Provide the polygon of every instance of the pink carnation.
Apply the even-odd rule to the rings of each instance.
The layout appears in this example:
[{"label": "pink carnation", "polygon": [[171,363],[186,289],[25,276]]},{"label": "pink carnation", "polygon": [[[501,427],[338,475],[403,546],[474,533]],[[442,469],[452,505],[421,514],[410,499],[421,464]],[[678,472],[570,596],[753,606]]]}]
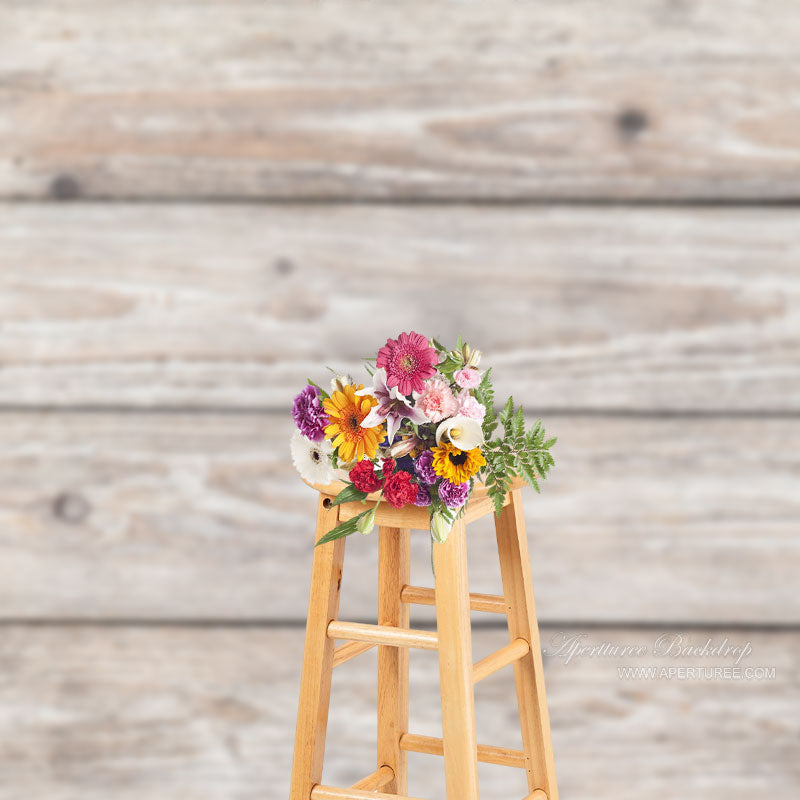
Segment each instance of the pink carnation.
[{"label": "pink carnation", "polygon": [[457,399],[458,405],[458,413],[463,416],[477,421],[482,423],[486,413],[486,409],[484,405],[478,402],[476,398],[469,394],[470,393],[466,391],[459,394]]},{"label": "pink carnation", "polygon": [[436,377],[426,381],[422,391],[417,399],[415,407],[420,408],[431,422],[439,422],[456,414],[458,407],[456,399],[448,383],[442,378]]},{"label": "pink carnation", "polygon": [[471,389],[476,387],[479,385],[481,376],[477,369],[465,368],[455,372],[454,377],[455,383],[460,387],[466,389]]}]

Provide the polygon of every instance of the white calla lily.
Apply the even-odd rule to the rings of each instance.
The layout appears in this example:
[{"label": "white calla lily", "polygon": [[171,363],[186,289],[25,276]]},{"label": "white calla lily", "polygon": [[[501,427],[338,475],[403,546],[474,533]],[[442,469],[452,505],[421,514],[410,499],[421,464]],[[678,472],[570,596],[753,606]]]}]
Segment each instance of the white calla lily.
[{"label": "white calla lily", "polygon": [[457,448],[465,451],[480,447],[484,442],[482,427],[478,421],[461,415],[456,415],[440,423],[436,431],[436,442],[438,446],[443,436],[447,435],[450,442]]}]

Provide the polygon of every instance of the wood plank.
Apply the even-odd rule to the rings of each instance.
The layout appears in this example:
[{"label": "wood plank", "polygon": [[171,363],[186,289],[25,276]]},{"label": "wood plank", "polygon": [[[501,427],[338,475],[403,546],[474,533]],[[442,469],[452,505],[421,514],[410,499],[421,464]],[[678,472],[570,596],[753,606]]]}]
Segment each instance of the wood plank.
[{"label": "wood plank", "polygon": [[325,365],[363,375],[360,359],[373,354],[386,337],[411,328],[454,341],[460,331],[485,352],[484,364],[493,365],[499,397],[513,393],[529,407],[578,409],[800,411],[800,229],[794,209],[666,209],[297,207],[105,205],[55,206],[1,206],[0,341],[0,404],[270,407],[283,411],[308,376],[325,380]]},{"label": "wood plank", "polygon": [[[0,419],[0,615],[5,618],[258,619],[306,619],[317,494],[301,481],[287,459],[291,420],[273,415],[62,413],[4,413]],[[797,533],[800,528],[800,421],[787,419],[669,419],[551,416],[547,425],[560,438],[554,452],[558,461],[540,496],[523,489],[538,613],[542,620],[622,621],[649,620],[799,623],[800,601],[795,587],[800,568]],[[344,572],[341,619],[374,622],[377,606],[377,535],[351,540]],[[501,584],[491,516],[469,526],[470,588],[477,593],[499,594]],[[412,533],[412,584],[432,587],[429,545],[425,534]],[[433,619],[431,607],[412,608],[412,627]]]},{"label": "wood plank", "polygon": [[[4,680],[0,682],[0,796],[5,800],[167,800],[178,797],[212,800],[287,796],[303,637],[301,628],[45,627],[5,626],[0,641]],[[795,800],[800,779],[797,761],[800,644],[798,633],[728,633],[731,642],[752,641],[751,666],[775,666],[775,680],[619,680],[617,670],[622,665],[651,666],[665,663],[657,658],[577,658],[566,666],[562,659],[546,658],[546,674],[557,764],[563,797],[656,800],[674,796],[675,776],[679,772],[684,800],[725,800],[740,796]],[[335,673],[325,783],[349,786],[374,768],[375,660],[368,656]],[[516,748],[512,675],[500,673],[478,687],[478,723],[481,742]],[[439,736],[438,677],[433,653],[411,659],[411,717],[414,731]],[[410,754],[409,795],[428,799],[444,797],[441,757]],[[481,763],[482,798],[525,797],[523,771]],[[652,645],[660,631],[597,631],[590,633],[589,644]],[[475,647],[486,653],[506,641],[506,631],[481,629],[475,632]],[[730,665],[730,659],[686,659],[686,665]],[[727,633],[722,629],[694,633],[699,644],[709,635],[719,642]],[[608,770],[609,763],[625,763],[625,770]]]},{"label": "wood plank", "polygon": [[800,190],[800,118],[797,111],[799,8],[789,0],[773,0],[766,11],[760,4],[678,3],[581,0],[567,4],[503,0],[490,4],[383,3],[354,8],[352,3],[272,2],[241,0],[225,3],[180,0],[141,16],[137,7],[86,0],[68,4],[5,3],[0,11],[0,29],[5,33],[0,60],[0,113],[4,142],[0,167],[0,193],[17,197],[388,198],[795,198]]}]

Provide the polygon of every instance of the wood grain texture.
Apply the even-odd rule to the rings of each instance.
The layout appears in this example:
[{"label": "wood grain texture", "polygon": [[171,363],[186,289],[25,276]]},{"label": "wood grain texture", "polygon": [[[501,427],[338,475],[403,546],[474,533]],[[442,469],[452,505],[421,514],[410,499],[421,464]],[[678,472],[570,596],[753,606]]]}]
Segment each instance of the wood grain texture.
[{"label": "wood grain texture", "polygon": [[[317,494],[300,480],[287,458],[291,419],[271,415],[62,413],[3,413],[0,428],[0,614],[6,618],[227,619],[305,619]],[[540,495],[523,490],[540,620],[660,620],[798,623],[800,610],[795,578],[799,571],[797,533],[800,528],[800,425],[796,420],[584,418],[551,416],[546,422],[559,441],[554,451],[558,462]],[[378,537],[356,537],[351,543],[343,583],[341,619],[375,621]],[[501,584],[491,516],[469,526],[471,590],[499,594]],[[425,533],[412,533],[412,584],[432,587],[429,547]],[[411,620],[432,620],[430,607],[414,606]]]},{"label": "wood grain texture", "polygon": [[[385,791],[400,795],[407,795],[407,754],[400,749],[400,738],[408,732],[409,678],[409,649],[405,647],[391,647],[383,646],[378,649],[377,681],[377,767],[388,766],[392,773],[389,783],[385,785]],[[406,628],[410,628],[410,606],[401,600],[401,589],[410,581],[410,531],[406,529],[380,527],[378,532],[379,540],[379,564],[377,618],[378,624]]]},{"label": "wood grain texture", "polygon": [[[329,623],[337,617],[346,540],[339,539],[314,548],[301,677],[289,798],[291,800],[307,800],[313,788],[322,781],[323,766],[334,660],[334,643],[326,636]],[[338,508],[330,505],[331,498],[319,494],[315,542],[321,539],[338,524]]]},{"label": "wood grain texture", "polygon": [[464,519],[457,519],[453,525],[447,540],[433,545],[432,563],[435,574],[435,589],[443,751],[446,797],[468,800],[479,800],[475,699],[473,681],[473,657],[469,592],[466,528]]},{"label": "wood grain texture", "polygon": [[800,117],[797,112],[799,9],[789,0],[761,3],[669,2],[537,2],[372,4],[291,2],[175,2],[142,16],[136,6],[85,0],[79,3],[5,3],[0,13],[0,122],[4,140],[0,165],[0,193],[14,197],[480,198],[795,198],[800,190]]},{"label": "wood grain texture", "polygon": [[800,231],[795,210],[443,208],[185,206],[9,205],[1,206],[0,345],[0,404],[233,407],[286,409],[307,377],[325,380],[325,365],[363,375],[361,360],[397,331],[414,329],[454,341],[459,331],[484,350],[484,365],[493,365],[499,397],[513,393],[529,407],[621,410],[800,411]]},{"label": "wood grain texture", "polygon": [[[26,627],[5,626],[0,637],[0,755],[2,800],[168,800],[184,796],[200,800],[277,800],[287,797],[303,638],[302,629]],[[563,797],[609,800],[660,800],[672,796],[678,772],[683,800],[725,800],[740,796],[795,800],[800,781],[797,761],[800,639],[797,633],[727,633],[732,642],[752,641],[752,666],[776,666],[776,679],[769,681],[619,681],[617,666],[662,664],[659,659],[580,658],[565,666],[561,660],[545,659],[555,751]],[[325,783],[348,787],[375,768],[375,654],[368,654],[335,673]],[[503,671],[479,685],[477,695],[479,741],[506,747],[519,747],[513,679]],[[411,657],[411,730],[433,736],[441,735],[435,654],[419,653]],[[409,795],[430,800],[443,797],[442,758],[410,753]],[[524,771],[508,767],[480,764],[481,795],[484,800],[525,797]],[[590,633],[588,643],[653,644],[656,631],[598,631]],[[476,630],[475,651],[486,653],[507,641],[506,631]],[[709,636],[720,642],[725,630],[693,633],[699,643]],[[625,770],[609,770],[608,763],[625,763]]]},{"label": "wood grain texture", "polygon": [[512,646],[521,642],[529,646],[514,664],[515,682],[529,793],[542,788],[549,800],[558,800],[559,795],[555,767],[543,666],[542,649],[531,574],[528,566],[530,562],[521,489],[511,492],[511,501],[495,519],[496,535],[504,595],[508,608],[508,629]]}]

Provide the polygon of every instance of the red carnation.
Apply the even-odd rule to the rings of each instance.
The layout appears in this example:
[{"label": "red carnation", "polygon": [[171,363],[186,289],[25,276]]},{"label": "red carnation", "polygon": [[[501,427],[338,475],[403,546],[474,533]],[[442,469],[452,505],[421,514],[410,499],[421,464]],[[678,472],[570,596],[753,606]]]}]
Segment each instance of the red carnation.
[{"label": "red carnation", "polygon": [[399,471],[394,473],[386,479],[384,489],[383,496],[394,508],[398,509],[408,504],[413,503],[417,496],[417,486],[412,482],[410,473],[405,471]]},{"label": "red carnation", "polygon": [[363,459],[352,468],[349,473],[349,478],[358,490],[368,493],[374,492],[381,488],[382,482],[380,478],[375,474],[374,467],[371,461]]},{"label": "red carnation", "polygon": [[395,459],[391,458],[385,458],[382,462],[381,471],[384,478],[388,477],[394,472],[396,465]]}]

